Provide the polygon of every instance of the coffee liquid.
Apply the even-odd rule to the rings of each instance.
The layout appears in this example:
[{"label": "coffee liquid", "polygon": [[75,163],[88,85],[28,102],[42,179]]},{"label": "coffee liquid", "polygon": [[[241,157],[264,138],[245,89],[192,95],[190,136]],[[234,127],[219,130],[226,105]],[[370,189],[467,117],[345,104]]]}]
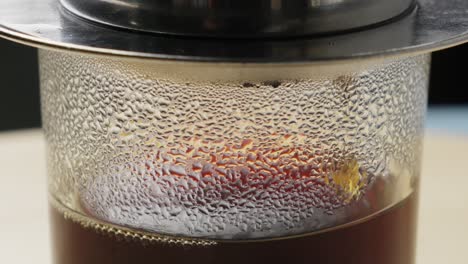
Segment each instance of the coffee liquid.
[{"label": "coffee liquid", "polygon": [[119,264],[142,263],[169,264],[233,264],[266,263],[271,264],[280,263],[297,264],[301,263],[360,264],[414,264],[416,219],[417,213],[417,194],[412,194],[408,198],[376,215],[360,221],[325,231],[290,237],[260,240],[231,241],[227,240],[204,240],[162,236],[108,225],[89,219],[77,218],[56,206],[51,206],[54,264]]}]

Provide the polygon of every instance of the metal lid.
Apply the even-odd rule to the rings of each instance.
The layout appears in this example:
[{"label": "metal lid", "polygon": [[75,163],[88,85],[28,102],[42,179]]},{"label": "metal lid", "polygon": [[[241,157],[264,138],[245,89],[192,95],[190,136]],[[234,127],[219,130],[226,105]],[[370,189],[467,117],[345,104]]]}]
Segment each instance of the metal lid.
[{"label": "metal lid", "polygon": [[98,0],[61,0],[62,5],[75,14],[98,23],[144,32],[194,36],[229,38],[251,38],[300,36],[345,31],[359,28],[383,22],[395,18],[414,6],[414,0],[288,0],[142,0],[122,0],[118,1]]},{"label": "metal lid", "polygon": [[[306,1],[278,0],[257,0],[265,5],[269,5],[269,9],[253,8],[251,12],[246,3],[257,1],[224,0],[138,0],[63,0],[64,6],[57,0],[2,0],[0,4],[0,36],[33,46],[130,57],[188,61],[277,63],[292,62],[316,62],[399,55],[428,52],[466,42],[468,38],[468,0],[417,0],[417,8],[411,8],[411,1],[401,0],[310,0]],[[152,17],[141,15],[144,9],[149,14],[163,14],[173,6],[188,12],[178,22],[170,21],[171,15],[174,20],[184,13],[169,13],[165,18],[144,19]],[[230,12],[218,13],[210,10],[226,10],[217,3],[244,3],[237,6],[247,13],[232,13],[236,19],[229,20]],[[108,13],[94,12],[91,7],[78,9],[80,2],[99,5],[110,5]],[[377,11],[379,6],[368,5],[371,9],[364,9],[358,2],[383,4],[398,3],[390,10]],[[309,3],[299,19],[287,16],[288,12],[299,14],[299,5],[289,3]],[[192,11],[194,3],[202,3],[200,13]],[[224,21],[238,21],[239,27],[234,23],[220,23]],[[161,4],[161,9],[155,9],[156,3]],[[196,15],[186,19],[188,13]],[[131,12],[132,3],[136,12]],[[251,17],[260,18],[257,22]],[[241,17],[247,18],[243,23]],[[205,25],[200,21],[208,21]]]}]

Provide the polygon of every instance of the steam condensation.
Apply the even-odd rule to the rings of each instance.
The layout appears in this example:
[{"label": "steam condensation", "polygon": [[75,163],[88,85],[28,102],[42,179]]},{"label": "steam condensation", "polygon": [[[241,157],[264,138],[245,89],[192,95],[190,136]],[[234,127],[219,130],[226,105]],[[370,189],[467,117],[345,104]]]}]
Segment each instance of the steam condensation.
[{"label": "steam condensation", "polygon": [[421,138],[425,107],[429,56],[412,57],[385,63],[367,71],[338,76],[329,80],[313,79],[250,81],[201,81],[160,77],[157,67],[145,73],[114,60],[41,51],[41,81],[44,127],[47,141],[50,191],[52,197],[67,207],[84,215],[112,223],[158,233],[195,237],[239,239],[275,237],[315,231],[335,226],[373,214],[401,200],[411,193],[417,181]]}]

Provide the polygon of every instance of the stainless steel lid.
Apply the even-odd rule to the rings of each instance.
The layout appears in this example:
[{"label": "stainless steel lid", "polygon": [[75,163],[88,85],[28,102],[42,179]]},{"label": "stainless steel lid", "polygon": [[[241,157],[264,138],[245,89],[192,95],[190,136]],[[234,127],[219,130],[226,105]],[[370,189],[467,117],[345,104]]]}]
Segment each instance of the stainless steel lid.
[{"label": "stainless steel lid", "polygon": [[92,0],[5,0],[0,3],[0,36],[33,46],[131,57],[191,61],[254,62],[316,62],[400,55],[428,52],[462,43],[468,40],[468,0],[417,0],[415,4],[410,0],[261,0],[255,1],[239,0]]},{"label": "stainless steel lid", "polygon": [[204,36],[222,38],[253,38],[298,36],[345,31],[359,28],[383,22],[397,17],[414,6],[414,0],[286,0],[142,0],[122,0],[118,1],[98,0],[61,0],[62,5],[76,15],[96,22],[117,27],[145,32],[171,34],[187,36]]}]

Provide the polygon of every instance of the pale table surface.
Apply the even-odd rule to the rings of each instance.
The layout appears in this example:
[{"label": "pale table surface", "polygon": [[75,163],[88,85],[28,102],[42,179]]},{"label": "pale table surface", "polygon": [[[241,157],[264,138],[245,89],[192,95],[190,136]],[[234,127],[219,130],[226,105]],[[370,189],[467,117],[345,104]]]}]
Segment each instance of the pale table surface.
[{"label": "pale table surface", "polygon": [[[30,263],[43,264],[50,263],[50,253],[48,232],[44,142],[40,130],[28,130],[4,133],[0,133],[0,263]],[[464,264],[468,262],[468,135],[453,135],[449,136],[443,133],[427,135],[425,147],[419,223],[417,263],[424,264],[457,263]]]}]

